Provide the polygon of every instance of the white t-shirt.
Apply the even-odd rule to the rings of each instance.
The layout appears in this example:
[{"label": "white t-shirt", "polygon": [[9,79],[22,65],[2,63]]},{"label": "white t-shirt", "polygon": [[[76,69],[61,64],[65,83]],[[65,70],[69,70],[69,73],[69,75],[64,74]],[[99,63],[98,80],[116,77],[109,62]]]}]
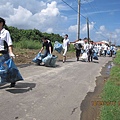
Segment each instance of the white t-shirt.
[{"label": "white t-shirt", "polygon": [[8,45],[8,46],[12,45],[12,42],[9,31],[4,28],[0,31],[0,51],[3,50],[4,50],[4,41],[6,41]]},{"label": "white t-shirt", "polygon": [[89,46],[89,44],[87,43],[85,44],[84,45],[84,50],[88,50]]},{"label": "white t-shirt", "polygon": [[63,42],[63,49],[67,49],[68,44],[70,44],[69,41],[69,39],[64,39]]},{"label": "white t-shirt", "polygon": [[89,49],[93,48],[93,45],[91,44],[90,43],[88,47]]},{"label": "white t-shirt", "polygon": [[108,48],[105,44],[104,46],[104,50],[107,50]]}]

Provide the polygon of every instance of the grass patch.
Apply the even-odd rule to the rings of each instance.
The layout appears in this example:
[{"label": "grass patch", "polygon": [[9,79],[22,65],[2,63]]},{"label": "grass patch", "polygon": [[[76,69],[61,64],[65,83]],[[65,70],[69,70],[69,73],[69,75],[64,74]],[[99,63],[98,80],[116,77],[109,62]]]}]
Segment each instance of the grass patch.
[{"label": "grass patch", "polygon": [[38,42],[40,41],[27,40],[21,40],[23,41],[15,42],[13,43],[14,47],[20,49],[40,49],[42,47],[42,43]]},{"label": "grass patch", "polygon": [[[18,42],[14,42],[13,44],[14,48],[19,49],[33,49],[38,50],[36,49],[41,49],[42,45],[42,42],[30,40],[23,40],[25,39],[22,40]],[[70,44],[69,48],[68,46],[68,51],[70,52],[74,52],[75,50],[74,45]],[[54,46],[54,42],[52,42],[53,48]]]},{"label": "grass patch", "polygon": [[118,51],[116,56],[113,62],[115,63],[115,64],[114,68],[113,66],[110,72],[110,76],[106,83],[105,84],[102,94],[102,101],[106,102],[107,103],[111,103],[107,105],[108,104],[104,104],[101,108],[101,112],[100,117],[101,120],[120,120],[120,51]]}]

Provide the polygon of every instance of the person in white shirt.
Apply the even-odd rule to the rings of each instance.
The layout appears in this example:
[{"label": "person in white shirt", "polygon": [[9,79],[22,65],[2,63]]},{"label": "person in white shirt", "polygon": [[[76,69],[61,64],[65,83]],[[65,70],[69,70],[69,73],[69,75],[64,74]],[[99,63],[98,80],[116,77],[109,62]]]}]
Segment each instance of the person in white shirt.
[{"label": "person in white shirt", "polygon": [[89,43],[88,45],[87,41],[85,41],[84,47],[84,51],[87,52],[88,52]]},{"label": "person in white shirt", "polygon": [[63,64],[66,60],[66,52],[67,54],[68,47],[70,44],[70,42],[68,38],[68,35],[66,34],[63,40],[63,51],[64,49],[63,54]]},{"label": "person in white shirt", "polygon": [[[8,68],[7,63],[8,60],[10,60],[10,58],[15,58],[15,55],[13,54],[12,45],[12,41],[9,31],[4,28],[5,24],[5,20],[4,19],[0,17],[0,72],[2,71],[5,66],[6,70]],[[14,67],[13,69],[11,66],[11,70],[7,71],[7,74],[3,73],[0,74],[1,80],[0,78],[0,83],[9,82],[11,83],[10,87],[14,87],[16,83],[16,81],[20,80],[24,80],[23,79],[16,66],[14,65],[13,65]],[[16,71],[12,72],[10,72],[14,69]],[[10,78],[9,75],[9,74],[12,74]],[[11,64],[14,64],[13,61]]]},{"label": "person in white shirt", "polygon": [[88,49],[88,62],[92,62],[93,58],[93,42],[92,40],[89,44]]},{"label": "person in white shirt", "polygon": [[75,40],[74,46],[76,50],[76,55],[77,61],[79,61],[80,53],[81,55],[81,50],[83,46],[82,47],[82,42],[80,38],[79,40]]},{"label": "person in white shirt", "polygon": [[104,46],[104,55],[106,58],[106,54],[108,49],[108,45],[106,43]]}]

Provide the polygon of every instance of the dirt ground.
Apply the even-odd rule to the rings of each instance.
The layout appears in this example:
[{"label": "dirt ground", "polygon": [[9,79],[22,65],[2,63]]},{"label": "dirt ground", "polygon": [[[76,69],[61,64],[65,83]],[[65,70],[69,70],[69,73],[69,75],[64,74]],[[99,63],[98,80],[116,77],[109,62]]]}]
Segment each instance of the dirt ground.
[{"label": "dirt ground", "polygon": [[[27,64],[33,64],[32,59],[36,56],[39,51],[40,50],[36,50],[24,49],[18,49],[20,50],[14,49],[14,53],[16,57],[15,56],[14,63],[15,61],[16,65]],[[68,52],[67,55],[67,59],[69,59],[75,57],[75,52]],[[54,51],[53,54],[54,55],[58,56],[57,60],[60,61],[58,60],[62,60],[62,54],[57,53],[59,52]]]}]

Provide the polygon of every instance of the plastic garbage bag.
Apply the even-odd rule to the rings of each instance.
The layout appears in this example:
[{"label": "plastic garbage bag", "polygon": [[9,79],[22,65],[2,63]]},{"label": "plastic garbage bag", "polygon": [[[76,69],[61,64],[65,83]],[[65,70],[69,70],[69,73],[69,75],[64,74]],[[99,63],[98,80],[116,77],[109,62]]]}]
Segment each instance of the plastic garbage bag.
[{"label": "plastic garbage bag", "polygon": [[107,55],[110,55],[110,50],[107,50]]},{"label": "plastic garbage bag", "polygon": [[0,74],[1,80],[0,78],[0,83],[8,82],[12,83],[10,82],[15,82],[20,80],[24,80],[23,79],[19,71],[14,63],[14,62],[11,58],[9,59],[3,63],[0,64]]},{"label": "plastic garbage bag", "polygon": [[55,41],[54,46],[54,51],[55,49],[58,53],[62,53],[61,52],[63,49],[62,44],[57,41]]},{"label": "plastic garbage bag", "polygon": [[113,55],[116,55],[116,50],[113,50]]},{"label": "plastic garbage bag", "polygon": [[80,58],[81,59],[87,61],[88,57],[87,53],[85,51]]},{"label": "plastic garbage bag", "polygon": [[33,62],[39,64],[41,63],[43,58],[43,54],[39,53],[38,53],[32,61]]},{"label": "plastic garbage bag", "polygon": [[50,53],[49,55],[42,59],[42,61],[45,65],[46,66],[50,66],[50,63],[52,56]]},{"label": "plastic garbage bag", "polygon": [[38,53],[32,61],[33,62],[37,63],[38,61],[38,59],[41,55],[41,53]]},{"label": "plastic garbage bag", "polygon": [[94,60],[98,60],[98,54],[97,56],[96,52],[93,53],[93,58]]},{"label": "plastic garbage bag", "polygon": [[42,61],[45,65],[46,66],[50,67],[54,67],[56,62],[57,56],[49,54],[48,56],[42,59]]},{"label": "plastic garbage bag", "polygon": [[57,61],[57,56],[53,55],[52,56],[50,63],[50,66],[55,67],[56,59]]}]

